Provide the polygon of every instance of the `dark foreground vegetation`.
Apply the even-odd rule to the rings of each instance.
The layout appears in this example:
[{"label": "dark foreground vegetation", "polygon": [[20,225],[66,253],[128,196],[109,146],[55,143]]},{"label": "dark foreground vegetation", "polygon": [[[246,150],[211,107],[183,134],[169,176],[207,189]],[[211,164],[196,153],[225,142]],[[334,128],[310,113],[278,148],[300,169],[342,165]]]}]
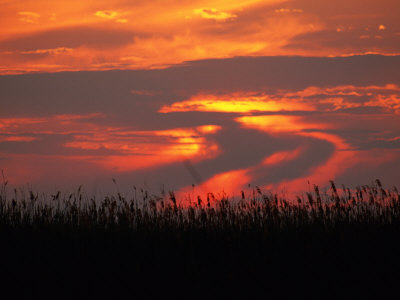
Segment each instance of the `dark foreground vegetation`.
[{"label": "dark foreground vegetation", "polygon": [[12,295],[3,299],[20,298],[120,299],[157,298],[238,298],[245,299],[306,298],[315,297],[324,299],[396,297],[400,291],[400,194],[395,188],[386,190],[378,180],[374,185],[360,187],[355,190],[336,188],[332,181],[330,189],[323,193],[315,186],[313,191],[291,201],[272,194],[265,195],[256,187],[246,196],[244,192],[240,200],[210,195],[205,199],[191,199],[179,204],[173,193],[159,197],[149,197],[146,192],[138,192],[139,197],[126,198],[120,195],[106,197],[100,201],[88,197],[79,189],[75,193],[64,195],[57,193],[48,197],[29,191],[8,191],[5,183],[0,194],[0,295]]}]

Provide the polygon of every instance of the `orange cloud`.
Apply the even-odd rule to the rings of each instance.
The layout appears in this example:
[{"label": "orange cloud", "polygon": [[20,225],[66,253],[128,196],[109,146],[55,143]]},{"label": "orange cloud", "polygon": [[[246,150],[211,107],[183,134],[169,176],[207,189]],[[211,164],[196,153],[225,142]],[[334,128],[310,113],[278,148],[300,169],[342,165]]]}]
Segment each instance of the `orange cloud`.
[{"label": "orange cloud", "polygon": [[[336,178],[347,170],[361,164],[369,162],[373,156],[374,150],[360,150],[352,146],[350,142],[336,134],[330,133],[330,131],[351,126],[357,131],[354,125],[346,124],[324,118],[334,111],[358,108],[378,107],[390,114],[399,112],[400,87],[394,84],[388,84],[383,86],[356,86],[348,85],[328,87],[308,87],[302,90],[294,91],[281,90],[271,95],[259,93],[241,92],[220,95],[216,94],[200,94],[192,97],[188,100],[177,102],[161,108],[159,112],[190,111],[228,112],[242,113],[247,115],[233,118],[243,127],[265,132],[270,135],[281,138],[300,137],[322,141],[330,144],[333,148],[332,154],[323,162],[309,169],[306,175],[296,178],[265,185],[264,188],[276,191],[287,190],[295,194],[303,191],[307,180],[315,184],[324,185],[330,180]],[[278,151],[264,158],[259,164],[240,170],[234,170],[217,174],[210,178],[199,187],[204,191],[225,191],[229,194],[236,193],[248,183],[256,179],[257,174],[268,173],[269,168],[280,165],[292,160],[301,160],[303,155],[308,156],[310,151],[306,146],[301,146],[293,150],[287,151]],[[290,115],[291,110],[296,111],[311,111],[319,115]],[[378,165],[397,158],[393,153],[385,159],[379,159]],[[269,112],[285,112],[285,114],[257,115],[262,111]],[[397,142],[398,137],[386,137],[385,141]],[[384,130],[376,125],[373,130]],[[391,132],[391,127],[385,126],[387,132]],[[181,190],[182,193],[189,191],[188,187]]]},{"label": "orange cloud", "polygon": [[102,11],[97,11],[95,12],[95,16],[96,16],[103,19],[110,20],[115,20],[115,22],[120,23],[128,23],[128,20],[124,18],[120,18],[121,14],[115,11],[105,10],[100,10]]},{"label": "orange cloud", "polygon": [[72,48],[60,47],[56,47],[58,48],[44,49],[40,49],[24,51],[19,51],[19,53],[24,54],[50,54],[52,55],[63,54],[67,52],[72,52],[73,50]]},{"label": "orange cloud", "polygon": [[400,114],[400,95],[398,94],[393,94],[391,95],[377,95],[377,97],[365,103],[366,106],[379,107],[383,107],[386,111],[391,112],[395,112],[396,114]]},{"label": "orange cloud", "polygon": [[75,115],[64,114],[62,115],[56,115],[48,117],[26,118],[0,118],[0,134],[4,134],[8,135],[29,133],[30,134],[69,134],[82,132],[82,130],[87,131],[93,130],[96,126],[91,123],[87,123],[83,121],[104,117],[104,115],[100,113],[91,113],[93,114]]},{"label": "orange cloud", "polygon": [[95,14],[95,16],[105,19],[113,19],[117,17],[118,15],[119,14],[115,11],[104,10],[100,11],[97,11]]},{"label": "orange cloud", "polygon": [[272,165],[277,165],[294,159],[300,156],[304,150],[302,147],[300,147],[296,149],[291,151],[280,151],[273,154],[267,157],[263,160],[262,165],[267,165],[265,166]]},{"label": "orange cloud", "polygon": [[[244,169],[245,170],[235,170],[222,173],[216,175],[212,177],[202,184],[201,183],[200,189],[203,191],[219,193],[224,192],[228,195],[231,196],[239,193],[241,188],[250,183],[252,179],[249,174],[248,170]],[[204,200],[205,196],[206,195],[202,195]]]},{"label": "orange cloud", "polygon": [[305,117],[299,116],[293,116],[273,115],[271,116],[247,116],[236,118],[236,121],[240,123],[245,127],[265,131],[269,133],[297,133],[306,130],[317,130],[326,129],[330,127],[326,124],[320,123],[308,123]]},{"label": "orange cloud", "polygon": [[259,111],[263,112],[290,111],[312,111],[316,109],[313,106],[306,103],[300,103],[295,101],[279,100],[273,98],[266,95],[260,95],[249,93],[234,93],[227,95],[211,95],[203,94],[197,95],[186,101],[175,103],[171,105],[164,106],[158,111],[164,113],[182,111],[197,111],[220,112],[228,112],[245,113]]},{"label": "orange cloud", "polygon": [[[138,69],[164,68],[171,65],[200,59],[233,57],[238,56],[293,55],[318,56],[335,56],[352,55],[356,53],[375,53],[387,55],[400,53],[400,49],[396,35],[400,29],[400,24],[397,17],[393,12],[398,10],[397,4],[392,1],[384,7],[376,0],[370,1],[368,5],[359,0],[350,5],[342,0],[330,3],[313,0],[306,1],[292,0],[207,1],[201,0],[178,2],[170,0],[159,2],[141,0],[130,3],[120,0],[114,1],[112,7],[105,1],[64,1],[50,2],[46,0],[31,1],[22,0],[4,2],[0,15],[0,73],[5,74],[32,72],[49,72],[79,70]],[[108,31],[119,32],[127,29],[135,33],[128,43],[107,42],[108,46],[97,44],[93,47],[84,43],[71,47],[72,42],[85,34],[87,28]],[[29,57],[27,52],[22,58],[19,52],[58,48],[59,47],[71,48],[73,51],[55,56]],[[65,43],[56,47],[48,47],[49,40],[55,39],[53,35],[48,35],[45,40],[40,40],[36,37],[53,31],[57,37],[66,36],[66,32],[74,28],[83,29],[67,37]],[[24,49],[18,45],[24,45],[29,37],[38,40],[36,48]],[[369,39],[359,39],[360,35],[367,37],[364,28],[370,28],[368,33]],[[7,47],[14,40],[20,40],[12,47]],[[371,22],[381,25],[370,26]]]},{"label": "orange cloud", "polygon": [[233,19],[237,17],[237,15],[228,12],[218,11],[217,9],[213,8],[199,8],[201,9],[196,9],[194,10],[194,14],[206,19],[212,19],[216,20],[221,21],[229,19]]},{"label": "orange cloud", "polygon": [[219,154],[218,145],[206,139],[206,135],[214,134],[222,128],[215,125],[206,125],[193,128],[179,128],[167,130],[139,131],[132,131],[127,128],[109,127],[92,122],[97,118],[101,118],[102,114],[89,114],[87,115],[59,115],[43,118],[24,118],[0,119],[0,142],[24,141],[26,142],[38,139],[30,136],[35,134],[46,135],[67,135],[72,136],[72,140],[63,144],[63,147],[79,150],[104,150],[111,151],[109,155],[98,155],[94,157],[82,156],[84,160],[88,159],[92,162],[105,168],[120,172],[141,169],[185,160],[190,158],[193,162],[213,157]]},{"label": "orange cloud", "polygon": [[179,129],[155,131],[127,131],[122,129],[110,130],[104,133],[99,130],[93,133],[84,135],[76,135],[74,141],[64,144],[65,147],[94,150],[105,149],[116,151],[119,155],[108,155],[92,160],[106,168],[121,172],[129,171],[151,167],[159,167],[162,165],[188,159],[197,161],[213,157],[219,153],[217,145],[207,140],[203,135],[212,134],[219,130],[219,126],[207,125],[198,127],[194,129]]},{"label": "orange cloud", "polygon": [[298,9],[294,8],[291,9],[287,8],[281,8],[279,9],[275,9],[275,12],[278,13],[302,13],[303,11],[302,9]]},{"label": "orange cloud", "polygon": [[399,113],[399,109],[400,87],[395,84],[388,84],[384,86],[369,86],[361,87],[349,85],[330,87],[317,87],[313,86],[297,91],[279,91],[273,94],[246,92],[238,92],[221,95],[203,93],[193,96],[187,100],[165,105],[158,111],[162,113],[192,111],[215,112],[238,113],[264,112],[317,111],[332,111],[343,110],[352,108],[373,107],[379,107],[392,112]]},{"label": "orange cloud", "polygon": [[34,12],[26,11],[21,11],[23,12],[18,12],[19,17],[19,21],[29,23],[37,23],[39,18],[40,18],[40,14]]},{"label": "orange cloud", "polygon": [[34,137],[22,136],[0,136],[0,142],[30,142],[36,140],[38,139]]},{"label": "orange cloud", "polygon": [[[334,146],[334,152],[324,163],[313,168],[305,177],[297,178],[293,180],[284,180],[277,184],[270,184],[265,186],[266,189],[279,190],[289,190],[290,193],[297,194],[303,191],[307,179],[315,184],[324,185],[330,180],[343,173],[346,169],[350,168],[360,162],[359,151],[353,150],[351,146],[341,138],[339,136],[323,132],[317,130],[327,129],[330,126],[326,124],[318,124],[308,123],[305,118],[290,116],[249,116],[236,119],[247,127],[264,131],[270,134],[282,133],[286,133],[313,138],[329,142]],[[282,160],[287,159],[291,159],[299,156],[301,152],[299,148],[292,152],[277,153],[265,159],[264,164],[278,163]],[[309,132],[310,129],[314,131]]]},{"label": "orange cloud", "polygon": [[[222,58],[251,55],[281,55],[281,48],[291,37],[319,28],[318,23],[310,27],[310,22],[301,17],[291,16],[277,16],[272,7],[284,0],[268,0],[208,2],[200,1],[189,2],[178,5],[174,2],[161,5],[145,1],[138,1],[131,5],[124,3],[113,3],[113,9],[92,9],[107,4],[101,1],[95,4],[85,1],[52,5],[46,5],[46,0],[40,0],[37,6],[41,16],[39,22],[28,28],[14,23],[12,15],[0,13],[0,26],[11,29],[4,30],[0,35],[0,73],[48,72],[80,70],[135,69],[163,68],[188,61],[209,58]],[[87,29],[104,32],[105,37],[110,30],[116,38],[104,43],[89,43],[93,38],[86,38]],[[61,47],[73,50],[55,55],[29,56],[44,49],[54,49]],[[117,37],[125,30],[132,31],[132,37],[124,44]],[[54,38],[66,40],[54,47],[47,46]],[[10,3],[5,11],[11,12],[17,8]],[[31,40],[35,41],[35,46],[26,49]],[[67,35],[74,28],[80,28],[73,34]],[[32,9],[32,5],[26,3],[26,9]],[[230,22],[211,22],[207,20],[224,21]],[[28,51],[21,57],[21,51]]]}]

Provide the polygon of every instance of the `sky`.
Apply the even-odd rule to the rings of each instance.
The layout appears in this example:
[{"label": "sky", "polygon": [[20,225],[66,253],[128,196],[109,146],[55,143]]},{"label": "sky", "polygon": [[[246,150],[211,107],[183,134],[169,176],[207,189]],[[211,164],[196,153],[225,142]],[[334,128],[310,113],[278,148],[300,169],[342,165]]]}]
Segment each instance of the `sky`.
[{"label": "sky", "polygon": [[46,190],[70,190],[82,184],[91,193],[111,193],[119,190],[132,191],[133,186],[142,186],[157,194],[164,189],[185,193],[225,192],[231,195],[258,185],[262,190],[283,193],[307,191],[310,183],[326,186],[330,180],[353,187],[369,183],[378,178],[388,187],[399,185],[400,147],[400,3],[391,0],[319,1],[315,0],[183,1],[63,1],[51,2],[47,0],[23,1],[0,0],[0,168],[11,185]]}]

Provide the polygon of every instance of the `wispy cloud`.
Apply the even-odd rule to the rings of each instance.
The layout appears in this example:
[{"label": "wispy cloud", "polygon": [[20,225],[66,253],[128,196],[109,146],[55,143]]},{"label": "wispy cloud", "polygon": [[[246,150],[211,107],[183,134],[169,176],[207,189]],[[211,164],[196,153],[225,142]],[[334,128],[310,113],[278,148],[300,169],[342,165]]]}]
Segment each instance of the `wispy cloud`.
[{"label": "wispy cloud", "polygon": [[100,18],[108,20],[115,20],[115,22],[120,23],[128,23],[128,21],[126,18],[122,18],[122,14],[116,11],[105,10],[95,11],[95,16],[99,17]]},{"label": "wispy cloud", "polygon": [[158,111],[164,113],[182,111],[198,111],[221,112],[245,113],[258,111],[259,112],[294,111],[311,111],[316,109],[312,105],[295,101],[278,100],[268,95],[248,92],[236,93],[225,95],[217,95],[203,94],[197,95],[186,101],[175,103],[171,105],[163,107]]},{"label": "wispy cloud", "polygon": [[23,51],[18,51],[18,53],[25,54],[48,54],[52,55],[63,54],[68,52],[72,52],[73,50],[72,48],[60,47],[56,47],[58,48],[44,49],[29,50]]},{"label": "wispy cloud", "polygon": [[196,95],[187,100],[164,106],[158,111],[164,113],[173,112],[196,111],[215,112],[238,113],[261,112],[310,111],[333,111],[350,109],[355,108],[376,107],[392,113],[400,113],[400,87],[395,84],[388,84],[384,86],[369,86],[361,87],[349,85],[347,86],[323,87],[310,86],[303,90],[293,92],[289,91],[281,91],[270,95],[258,92],[237,92],[229,94],[220,95],[207,93]]},{"label": "wispy cloud", "polygon": [[275,12],[278,13],[302,13],[303,11],[302,9],[292,8],[282,8],[278,9],[275,9]]},{"label": "wispy cloud", "polygon": [[[39,140],[38,135],[42,140],[42,144],[46,143],[46,137],[68,136],[69,141],[62,143],[59,147],[78,150],[71,157],[71,159],[82,159],[91,161],[92,163],[105,169],[123,172],[153,167],[157,167],[186,159],[197,161],[213,157],[218,153],[218,146],[211,141],[207,140],[206,136],[214,134],[220,130],[220,126],[212,125],[199,126],[192,128],[177,128],[165,130],[145,130],[141,131],[125,128],[102,125],[95,121],[100,118],[104,118],[104,114],[95,113],[83,115],[56,115],[48,117],[34,118],[6,118],[0,119],[0,142],[4,143],[17,142],[30,142]],[[109,151],[108,155],[103,155],[103,151]],[[60,153],[53,153],[54,156]]]},{"label": "wispy cloud", "polygon": [[222,21],[229,19],[233,19],[237,17],[238,16],[234,14],[229,12],[220,11],[214,8],[198,8],[200,9],[196,9],[193,11],[195,15],[198,15],[203,18],[207,19],[211,19],[215,20]]},{"label": "wispy cloud", "polygon": [[37,23],[39,18],[40,18],[40,14],[39,14],[35,12],[25,11],[20,11],[22,12],[18,12],[19,17],[19,21],[27,23]]},{"label": "wispy cloud", "polygon": [[114,11],[106,10],[96,11],[95,14],[96,16],[105,19],[114,19],[118,16],[118,12]]}]

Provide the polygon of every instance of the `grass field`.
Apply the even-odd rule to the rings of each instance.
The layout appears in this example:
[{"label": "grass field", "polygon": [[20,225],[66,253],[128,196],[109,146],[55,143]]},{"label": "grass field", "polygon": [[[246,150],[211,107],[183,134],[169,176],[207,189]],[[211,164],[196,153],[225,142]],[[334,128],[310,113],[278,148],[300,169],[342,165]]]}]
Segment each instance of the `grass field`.
[{"label": "grass field", "polygon": [[2,184],[0,198],[0,226],[1,284],[4,291],[11,291],[17,298],[108,298],[113,299],[158,298],[172,295],[176,298],[230,298],[252,298],[302,297],[335,298],[353,297],[376,298],[392,296],[400,282],[400,195],[396,188],[385,189],[378,179],[374,184],[359,187],[354,190],[343,187],[338,189],[332,181],[328,191],[322,192],[317,187],[291,201],[274,194],[263,194],[259,188],[255,187],[237,199],[217,197],[210,193],[206,199],[197,198],[180,201],[172,192],[159,196],[149,196],[146,191],[139,190],[129,198],[119,194],[101,199],[91,199],[80,188],[72,194],[56,193],[48,196],[31,191],[7,190],[7,183]]}]

